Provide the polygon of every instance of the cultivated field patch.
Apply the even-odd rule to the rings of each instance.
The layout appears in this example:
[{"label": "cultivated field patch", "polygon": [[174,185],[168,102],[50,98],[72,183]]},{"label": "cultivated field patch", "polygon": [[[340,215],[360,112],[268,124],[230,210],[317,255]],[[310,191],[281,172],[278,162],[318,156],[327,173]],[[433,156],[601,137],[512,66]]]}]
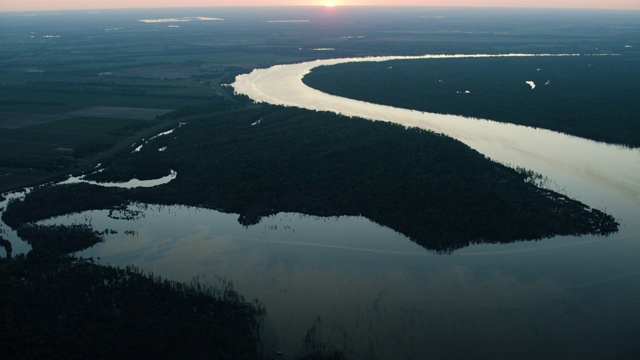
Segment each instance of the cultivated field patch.
[{"label": "cultivated field patch", "polygon": [[145,108],[123,107],[99,106],[95,106],[72,111],[68,113],[71,116],[97,117],[104,118],[132,119],[137,120],[152,120],[159,116],[174,111],[171,109],[159,109]]},{"label": "cultivated field patch", "polygon": [[197,68],[187,66],[172,64],[162,64],[160,65],[136,67],[119,69],[117,73],[122,76],[129,76],[145,78],[164,79],[188,79],[195,73],[197,73]]},{"label": "cultivated field patch", "polygon": [[51,122],[64,119],[70,117],[66,115],[52,114],[26,114],[4,113],[0,112],[0,128],[7,129],[16,129]]}]

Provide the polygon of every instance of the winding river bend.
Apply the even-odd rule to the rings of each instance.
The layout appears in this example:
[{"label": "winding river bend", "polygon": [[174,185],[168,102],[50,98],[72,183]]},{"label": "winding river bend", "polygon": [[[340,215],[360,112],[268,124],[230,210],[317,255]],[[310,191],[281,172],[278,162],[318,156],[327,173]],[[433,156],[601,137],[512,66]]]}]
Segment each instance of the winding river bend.
[{"label": "winding river bend", "polygon": [[[558,237],[537,242],[505,245],[477,245],[458,251],[448,258],[428,257],[433,266],[420,275],[417,264],[409,265],[393,275],[381,276],[382,290],[367,306],[372,306],[371,320],[359,319],[361,335],[367,337],[371,356],[378,358],[418,358],[427,354],[465,358],[492,353],[489,348],[492,341],[504,351],[493,355],[527,352],[531,358],[560,358],[559,350],[572,357],[623,357],[640,352],[633,338],[640,335],[640,260],[640,151],[545,130],[479,119],[429,113],[374,104],[324,93],[304,85],[302,78],[315,68],[343,63],[409,59],[513,56],[582,56],[575,54],[507,54],[503,55],[436,55],[333,59],[270,67],[239,76],[232,85],[237,93],[246,95],[255,101],[320,111],[328,111],[354,117],[393,122],[406,126],[427,129],[453,137],[495,161],[536,171],[551,180],[546,186],[613,214],[622,224],[619,233],[606,237]],[[365,348],[350,344],[361,354],[366,353]],[[414,282],[412,287],[401,286],[406,281]],[[371,277],[363,275],[361,282],[371,281]],[[375,264],[370,271],[378,273],[379,267]],[[384,299],[389,307],[381,308]]]},{"label": "winding river bend", "polygon": [[410,127],[418,127],[451,136],[492,159],[510,166],[531,169],[548,177],[555,188],[594,207],[605,208],[619,218],[625,219],[628,215],[640,215],[640,150],[611,145],[551,131],[481,119],[430,113],[369,103],[324,93],[305,85],[301,79],[314,68],[349,62],[385,61],[403,59],[422,59],[447,58],[581,56],[576,54],[517,54],[487,55],[477,54],[473,55],[440,55],[352,58],[320,60],[290,65],[280,65],[265,69],[257,69],[249,74],[240,75],[232,85],[237,93],[246,95],[255,101],[320,111],[329,111],[349,116],[396,123]]}]

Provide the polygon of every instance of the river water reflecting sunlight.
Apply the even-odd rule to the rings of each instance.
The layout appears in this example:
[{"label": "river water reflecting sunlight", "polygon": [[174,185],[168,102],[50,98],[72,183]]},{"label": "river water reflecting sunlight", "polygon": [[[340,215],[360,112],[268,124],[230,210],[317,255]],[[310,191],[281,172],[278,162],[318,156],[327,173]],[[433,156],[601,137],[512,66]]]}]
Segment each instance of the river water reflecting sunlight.
[{"label": "river water reflecting sunlight", "polygon": [[101,244],[78,254],[99,259],[100,263],[118,266],[135,265],[142,269],[174,280],[189,281],[198,275],[201,281],[214,281],[216,275],[233,281],[236,288],[248,298],[258,298],[267,308],[263,337],[267,356],[282,350],[284,359],[290,359],[302,348],[304,333],[320,318],[318,339],[354,359],[475,358],[627,358],[640,352],[640,260],[640,152],[550,132],[474,119],[431,114],[364,103],[303,89],[302,78],[314,65],[339,63],[340,59],[262,69],[238,78],[234,89],[260,101],[332,111],[426,128],[453,136],[495,160],[535,170],[550,178],[552,186],[594,207],[608,211],[621,221],[621,231],[611,236],[557,237],[538,241],[473,245],[446,255],[427,251],[400,234],[360,217],[314,217],[284,212],[264,219],[259,224],[243,228],[238,222],[238,215],[183,206],[130,205],[126,212],[92,211],[46,220],[45,224],[89,223],[97,230],[114,229]]}]

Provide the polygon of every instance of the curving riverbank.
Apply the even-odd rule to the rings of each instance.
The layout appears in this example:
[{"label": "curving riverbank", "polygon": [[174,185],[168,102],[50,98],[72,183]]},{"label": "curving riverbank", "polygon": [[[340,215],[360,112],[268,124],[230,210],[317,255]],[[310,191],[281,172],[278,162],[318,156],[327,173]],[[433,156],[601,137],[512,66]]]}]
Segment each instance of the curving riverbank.
[{"label": "curving riverbank", "polygon": [[313,68],[349,62],[388,61],[388,60],[481,57],[568,56],[581,56],[577,54],[512,54],[492,55],[476,54],[472,55],[446,55],[396,56],[319,60],[289,65],[279,65],[264,69],[257,69],[248,74],[238,76],[232,85],[237,93],[246,95],[255,101],[320,111],[328,111],[350,116],[397,123],[405,126],[422,128],[453,137],[494,160],[515,167],[523,167],[542,174],[551,180],[550,185],[555,190],[559,190],[592,206],[605,207],[617,217],[626,218],[640,211],[640,150],[610,145],[550,131],[480,119],[429,113],[369,103],[324,93],[305,85],[302,80]]}]

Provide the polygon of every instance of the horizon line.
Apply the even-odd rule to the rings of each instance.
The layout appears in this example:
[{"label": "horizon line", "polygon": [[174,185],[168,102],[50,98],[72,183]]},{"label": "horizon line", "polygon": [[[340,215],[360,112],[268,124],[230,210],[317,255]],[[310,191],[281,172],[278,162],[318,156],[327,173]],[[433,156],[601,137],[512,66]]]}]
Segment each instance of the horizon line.
[{"label": "horizon line", "polygon": [[[23,13],[46,12],[62,12],[85,11],[102,11],[125,10],[148,10],[171,9],[197,9],[236,8],[327,8],[327,5],[262,5],[258,6],[246,5],[219,5],[215,6],[170,6],[148,7],[125,7],[103,8],[75,8],[53,9],[31,10],[4,10],[0,9],[0,13]],[[554,7],[542,6],[538,7],[532,6],[493,6],[489,5],[479,6],[462,6],[458,5],[442,6],[416,5],[336,5],[331,7],[332,9],[347,8],[422,8],[445,9],[453,8],[460,9],[509,9],[532,10],[599,10],[640,11],[640,8],[608,7]]]}]

